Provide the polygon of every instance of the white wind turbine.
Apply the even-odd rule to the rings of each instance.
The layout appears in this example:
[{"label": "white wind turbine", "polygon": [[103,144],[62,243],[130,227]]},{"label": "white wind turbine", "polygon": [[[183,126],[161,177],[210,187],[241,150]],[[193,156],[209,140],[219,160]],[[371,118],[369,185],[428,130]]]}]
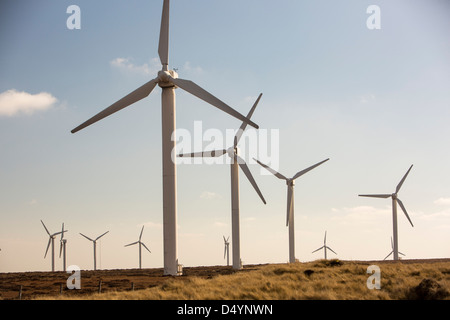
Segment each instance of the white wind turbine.
[{"label": "white wind turbine", "polygon": [[[48,250],[51,244],[52,252],[52,272],[56,271],[55,270],[55,263],[54,248],[54,244],[55,236],[65,231],[64,230],[62,231],[51,234],[45,225],[42,220],[40,220],[47,233],[49,236],[49,240],[44,257],[45,260]],[[67,230],[66,231],[67,233]]]},{"label": "white wind turbine", "polygon": [[326,233],[327,233],[325,230],[324,244],[323,246],[313,251],[312,253],[316,252],[322,249],[324,249],[324,258],[326,261],[327,257],[327,249],[331,251],[337,255],[337,253],[331,249],[331,248],[326,245]]},{"label": "white wind turbine", "polygon": [[59,256],[61,259],[61,255],[63,252],[63,271],[66,271],[66,247],[67,239],[64,239],[64,232],[68,232],[66,231],[64,231],[64,224],[63,222],[62,227],[60,242],[60,252]]},{"label": "white wind turbine", "polygon": [[125,245],[125,247],[137,244],[139,244],[139,269],[142,269],[141,258],[141,246],[144,246],[145,250],[146,249],[150,254],[151,252],[147,247],[141,240],[143,232],[144,227],[143,225],[140,233],[139,240],[135,242],[131,243],[127,245]]},{"label": "white wind turbine", "polygon": [[108,231],[99,236],[94,240],[81,233],[79,234],[81,235],[87,239],[93,242],[93,247],[94,263],[94,270],[96,270],[96,244],[97,240],[98,240],[102,237],[110,231]]},{"label": "white wind turbine", "polygon": [[397,203],[399,204],[406,217],[412,226],[414,226],[402,202],[398,197],[398,193],[400,190],[406,178],[411,170],[413,166],[412,164],[411,166],[397,186],[395,193],[389,194],[370,194],[358,195],[362,197],[385,198],[392,198],[393,222],[393,250],[394,260],[399,260],[398,253],[399,255],[398,248],[398,239],[397,216]]},{"label": "white wind turbine", "polygon": [[[239,167],[240,167],[260,197],[264,204],[267,204],[244,159],[239,156],[239,150],[237,146],[248,123],[244,122],[238,130],[234,138],[234,142],[233,146],[227,149],[193,153],[183,154],[177,155],[180,157],[218,157],[227,154],[231,159],[231,198],[232,220],[232,245],[233,269],[241,269],[240,244],[240,221],[239,198]],[[260,94],[246,118],[250,119],[263,94]]]},{"label": "white wind turbine", "polygon": [[287,207],[286,226],[289,226],[289,262],[294,264],[295,260],[295,247],[294,214],[294,192],[295,180],[306,173],[320,165],[329,160],[329,158],[316,164],[301,171],[300,171],[291,178],[287,178],[283,175],[257,160],[258,159],[254,159],[255,161],[277,177],[278,178],[286,181],[287,187]]},{"label": "white wind turbine", "polygon": [[[382,260],[386,260],[392,253],[393,255],[394,250],[394,246],[392,236],[391,238],[391,243],[392,251]],[[400,252],[397,252],[400,254],[404,256],[406,255]]]},{"label": "white wind turbine", "polygon": [[227,266],[229,266],[229,237],[225,238],[225,236],[223,236],[224,242],[224,260],[226,256],[227,259]]},{"label": "white wind turbine", "polygon": [[175,89],[179,87],[223,111],[257,128],[257,125],[205,90],[200,87],[192,81],[180,79],[175,71],[169,69],[169,16],[170,0],[164,0],[162,14],[158,52],[162,66],[162,70],[158,72],[158,76],[102,111],[70,132],[74,133],[122,109],[148,96],[158,84],[162,89],[162,163],[163,171],[162,175],[163,179],[163,225],[164,259],[164,275],[178,275],[177,240],[176,172],[176,165],[171,156],[172,150],[176,150],[176,141],[172,140],[172,135],[175,136],[176,122],[176,116]]}]

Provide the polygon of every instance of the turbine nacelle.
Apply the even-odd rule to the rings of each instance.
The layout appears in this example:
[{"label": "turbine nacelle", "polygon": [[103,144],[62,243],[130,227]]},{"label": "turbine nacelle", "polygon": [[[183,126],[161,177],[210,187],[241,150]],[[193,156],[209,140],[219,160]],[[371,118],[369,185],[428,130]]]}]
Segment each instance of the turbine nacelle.
[{"label": "turbine nacelle", "polygon": [[178,73],[173,70],[170,70],[166,71],[162,70],[158,72],[158,78],[157,76],[158,85],[162,88],[172,87],[176,85],[173,82],[174,79],[178,79]]},{"label": "turbine nacelle", "polygon": [[286,182],[287,185],[293,187],[295,186],[295,180],[293,179],[287,179]]}]

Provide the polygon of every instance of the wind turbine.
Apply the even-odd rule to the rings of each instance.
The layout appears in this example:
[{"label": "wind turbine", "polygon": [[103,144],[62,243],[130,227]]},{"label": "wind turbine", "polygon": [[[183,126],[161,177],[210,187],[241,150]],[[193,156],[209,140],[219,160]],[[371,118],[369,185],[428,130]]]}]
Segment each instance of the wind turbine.
[{"label": "wind turbine", "polygon": [[324,244],[323,246],[313,251],[312,253],[316,252],[322,249],[324,249],[324,258],[326,261],[327,257],[327,249],[328,249],[337,255],[337,253],[331,249],[331,248],[326,245],[326,232],[325,230]]},{"label": "wind turbine", "polygon": [[63,271],[66,271],[66,245],[67,239],[64,239],[64,232],[68,232],[66,231],[64,231],[64,224],[63,222],[62,227],[60,242],[60,252],[59,256],[61,259],[61,255],[63,252]]},{"label": "wind turbine", "polygon": [[[64,228],[62,232],[58,232],[51,234],[45,225],[42,220],[40,220],[46,231],[49,236],[49,240],[44,257],[45,260],[49,248],[51,243],[52,251],[52,272],[56,271],[55,270],[55,266],[54,247],[54,242],[56,235],[60,234],[60,233],[64,232]],[[67,230],[66,231],[67,233]]]},{"label": "wind turbine", "polygon": [[110,231],[108,231],[99,236],[94,240],[81,233],[79,234],[81,235],[87,239],[93,242],[93,246],[94,262],[94,270],[96,270],[96,244],[97,240],[98,240],[102,237]]},{"label": "wind turbine", "polygon": [[295,260],[295,247],[294,214],[294,192],[295,180],[306,173],[320,165],[329,160],[329,158],[327,159],[296,173],[292,178],[287,178],[283,175],[256,159],[254,159],[255,161],[277,177],[278,178],[286,181],[287,187],[287,207],[286,226],[289,226],[289,262],[294,264]]},{"label": "wind turbine", "polygon": [[[232,224],[232,243],[233,269],[241,269],[240,244],[240,222],[239,199],[239,167],[240,167],[260,197],[264,204],[267,204],[244,159],[239,156],[239,150],[237,146],[248,123],[244,122],[238,130],[234,138],[234,142],[233,146],[227,149],[177,155],[180,157],[218,157],[227,154],[231,159],[231,192]],[[250,119],[263,94],[260,94],[247,116],[247,119]]]},{"label": "wind turbine", "polygon": [[224,260],[226,256],[227,259],[227,266],[229,266],[229,237],[225,238],[223,235],[224,243]]},{"label": "wind turbine", "polygon": [[[391,243],[392,251],[382,260],[386,260],[392,253],[393,255],[394,250],[394,246],[392,236],[391,238]],[[404,256],[406,255],[400,252],[397,252],[400,254]]]},{"label": "wind turbine", "polygon": [[70,132],[74,133],[148,96],[158,84],[162,89],[162,140],[163,194],[163,213],[164,275],[178,275],[177,242],[177,210],[176,201],[177,197],[176,190],[176,165],[171,156],[172,150],[176,150],[176,141],[172,140],[172,135],[175,136],[176,122],[176,113],[175,90],[178,87],[186,91],[225,112],[257,128],[257,125],[199,86],[191,81],[178,78],[178,74],[174,71],[169,69],[169,16],[170,0],[164,0],[162,13],[158,52],[162,66],[162,70],[158,72],[158,76],[154,79],[149,81],[131,93],[116,102]]},{"label": "wind turbine", "polygon": [[131,243],[127,245],[125,245],[125,247],[130,246],[135,244],[139,244],[139,269],[142,269],[141,264],[141,246],[145,246],[144,247],[150,254],[151,252],[143,242],[141,242],[142,233],[143,233],[144,226],[143,225],[140,233],[139,240],[135,242]]},{"label": "wind turbine", "polygon": [[412,165],[403,177],[397,186],[395,193],[389,194],[370,194],[358,195],[364,197],[383,198],[387,198],[392,197],[393,225],[393,250],[394,260],[399,260],[398,253],[399,255],[398,248],[398,239],[397,216],[397,203],[399,204],[406,217],[412,226],[414,226],[402,202],[398,197],[398,193],[400,190],[406,178],[414,165]]}]

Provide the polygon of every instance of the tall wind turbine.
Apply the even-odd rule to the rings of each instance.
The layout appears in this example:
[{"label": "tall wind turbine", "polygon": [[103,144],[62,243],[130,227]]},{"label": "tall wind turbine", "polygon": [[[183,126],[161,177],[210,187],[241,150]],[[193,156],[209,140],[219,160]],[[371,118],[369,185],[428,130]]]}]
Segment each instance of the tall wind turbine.
[{"label": "tall wind turbine", "polygon": [[94,270],[96,270],[96,244],[97,240],[98,240],[102,237],[110,231],[108,231],[99,236],[94,240],[81,233],[79,234],[81,235],[87,239],[93,242],[93,247],[94,263]]},{"label": "tall wind turbine", "polygon": [[176,201],[177,197],[176,190],[176,164],[172,161],[171,156],[172,150],[176,150],[176,141],[172,141],[172,135],[175,135],[176,123],[176,114],[175,89],[179,87],[184,90],[214,106],[223,111],[257,128],[257,125],[199,86],[191,81],[178,78],[178,74],[174,71],[169,69],[169,16],[170,0],[164,0],[162,14],[158,52],[162,66],[162,70],[158,72],[158,76],[154,79],[149,81],[131,93],[116,102],[70,132],[74,133],[148,96],[158,84],[162,89],[162,140],[163,194],[163,223],[164,257],[164,275],[178,275],[177,242],[177,210]]},{"label": "tall wind turbine", "polygon": [[398,197],[398,193],[400,190],[406,178],[414,165],[412,165],[403,177],[397,186],[395,193],[389,194],[370,194],[358,195],[362,197],[385,198],[392,198],[393,223],[393,248],[394,260],[399,260],[398,253],[399,255],[398,248],[398,239],[397,216],[397,203],[399,204],[406,217],[412,226],[414,226],[402,202]]},{"label": "tall wind turbine", "polygon": [[54,247],[54,242],[56,235],[60,234],[60,233],[64,232],[64,228],[63,231],[62,231],[51,234],[45,225],[42,220],[40,220],[47,233],[49,236],[49,240],[44,257],[44,260],[48,252],[48,250],[51,244],[52,251],[51,249],[52,259],[52,272],[56,271],[55,270],[55,266]]},{"label": "tall wind turbine", "polygon": [[286,226],[289,226],[289,262],[294,264],[295,260],[295,247],[294,214],[294,192],[295,180],[306,173],[324,163],[329,160],[329,158],[305,169],[300,171],[291,178],[287,178],[283,175],[256,159],[254,159],[255,161],[277,177],[278,178],[286,181],[287,187],[287,207]]},{"label": "tall wind turbine", "polygon": [[316,252],[322,249],[324,249],[324,258],[326,261],[327,257],[327,249],[331,251],[337,255],[337,253],[331,249],[331,248],[326,245],[326,233],[327,233],[325,230],[324,244],[323,246],[313,251],[312,253]]},{"label": "tall wind turbine", "polygon": [[140,233],[139,240],[135,242],[131,243],[127,245],[125,245],[125,247],[137,244],[139,244],[139,269],[142,269],[141,258],[141,246],[145,246],[144,247],[150,254],[151,252],[147,247],[141,240],[143,232],[144,227],[143,225]]},{"label": "tall wind turbine", "polygon": [[63,271],[66,271],[66,247],[67,239],[64,239],[64,232],[68,232],[66,231],[64,231],[64,224],[63,222],[62,227],[60,242],[60,252],[59,256],[61,259],[61,255],[63,252]]},{"label": "tall wind turbine", "polygon": [[[239,150],[237,146],[248,123],[244,122],[238,130],[234,138],[234,142],[233,146],[227,149],[177,155],[180,157],[218,157],[227,154],[231,159],[231,192],[232,224],[232,247],[233,269],[241,269],[240,244],[240,222],[239,199],[239,167],[240,167],[260,197],[264,204],[267,204],[250,171],[244,160],[239,155]],[[263,94],[260,94],[246,118],[250,119]]]},{"label": "tall wind turbine", "polygon": [[227,259],[227,266],[229,266],[229,237],[225,238],[225,236],[223,236],[224,242],[224,260],[226,256]]},{"label": "tall wind turbine", "polygon": [[[392,253],[393,255],[394,250],[394,246],[392,236],[391,238],[391,245],[392,251],[382,260],[386,260]],[[404,256],[406,255],[404,254],[399,251],[398,253]]]}]

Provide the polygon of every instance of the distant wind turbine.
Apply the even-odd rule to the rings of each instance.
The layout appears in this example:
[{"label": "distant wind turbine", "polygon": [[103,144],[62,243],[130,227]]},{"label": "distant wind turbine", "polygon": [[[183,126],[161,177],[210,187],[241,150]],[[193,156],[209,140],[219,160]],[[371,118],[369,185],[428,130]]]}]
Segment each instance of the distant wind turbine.
[{"label": "distant wind turbine", "polygon": [[177,199],[176,186],[176,165],[172,158],[172,150],[176,150],[176,140],[171,138],[175,136],[176,122],[176,109],[175,88],[180,88],[238,119],[258,128],[256,124],[190,80],[180,79],[175,71],[169,69],[169,22],[170,0],[164,0],[163,5],[160,31],[158,52],[162,66],[156,78],[149,81],[134,91],[75,128],[70,132],[74,133],[139,101],[147,97],[158,84],[162,89],[162,152],[163,204],[163,235],[164,257],[164,275],[179,275],[177,253],[177,208],[176,203]]},{"label": "distant wind turbine", "polygon": [[[236,269],[241,269],[240,242],[240,217],[239,194],[239,167],[240,167],[265,205],[266,202],[249,169],[244,159],[239,156],[238,144],[248,123],[244,122],[238,130],[234,138],[234,142],[233,146],[227,149],[193,153],[183,154],[177,155],[180,157],[218,157],[227,154],[231,159],[231,193],[232,225],[232,246],[233,268]],[[247,116],[247,119],[250,119],[263,94],[260,94]]]},{"label": "distant wind turbine", "polygon": [[294,264],[295,260],[295,242],[294,219],[294,192],[295,180],[306,173],[324,163],[330,159],[327,159],[305,169],[300,171],[291,178],[287,178],[283,175],[256,159],[254,159],[255,161],[277,177],[278,178],[286,181],[287,187],[287,207],[286,226],[289,226],[289,262]]},{"label": "distant wind turbine", "polygon": [[[390,255],[394,253],[394,246],[392,236],[391,239],[391,245],[392,251],[382,260],[386,260]],[[398,253],[404,256],[406,255],[404,254],[399,251]]]},{"label": "distant wind turbine", "polygon": [[370,194],[358,195],[362,197],[385,198],[392,198],[393,223],[393,250],[394,260],[399,260],[398,253],[399,255],[398,248],[398,238],[397,215],[397,203],[399,204],[406,217],[412,226],[414,226],[402,202],[398,197],[398,193],[400,190],[406,178],[414,165],[412,165],[403,177],[397,186],[395,193],[389,194]]},{"label": "distant wind turbine", "polygon": [[[51,252],[52,250],[51,256],[52,254],[52,272],[56,271],[55,270],[55,263],[54,248],[54,244],[55,236],[63,232],[65,230],[51,234],[50,233],[49,231],[42,220],[40,220],[47,233],[49,236],[49,240],[44,257],[44,260],[48,252],[48,250],[51,244],[52,249]],[[67,230],[66,231],[67,233]]]},{"label": "distant wind turbine", "polygon": [[137,244],[139,244],[139,269],[142,269],[141,258],[141,246],[145,246],[144,247],[150,254],[151,252],[147,247],[141,240],[143,232],[144,226],[143,224],[140,234],[139,239],[139,240],[135,242],[131,243],[127,245],[125,245],[125,247]]},{"label": "distant wind turbine", "polygon": [[313,251],[312,253],[316,252],[322,249],[324,249],[324,258],[326,261],[327,257],[327,249],[331,251],[337,255],[337,253],[331,249],[331,248],[326,245],[326,236],[327,232],[325,230],[324,244],[323,246]]},{"label": "distant wind turbine", "polygon": [[229,266],[229,237],[225,238],[225,236],[223,236],[224,242],[224,260],[226,256],[227,259],[227,266]]},{"label": "distant wind turbine", "polygon": [[64,231],[64,224],[63,222],[62,227],[60,242],[60,252],[59,256],[61,259],[61,255],[63,252],[63,271],[66,271],[66,245],[67,241],[68,240],[64,239],[64,232],[68,232],[66,231]]},{"label": "distant wind turbine", "polygon": [[81,233],[79,234],[81,235],[87,239],[93,242],[93,247],[94,263],[94,270],[96,270],[96,244],[97,240],[98,240],[102,237],[110,231],[108,231],[99,236],[94,240]]}]

